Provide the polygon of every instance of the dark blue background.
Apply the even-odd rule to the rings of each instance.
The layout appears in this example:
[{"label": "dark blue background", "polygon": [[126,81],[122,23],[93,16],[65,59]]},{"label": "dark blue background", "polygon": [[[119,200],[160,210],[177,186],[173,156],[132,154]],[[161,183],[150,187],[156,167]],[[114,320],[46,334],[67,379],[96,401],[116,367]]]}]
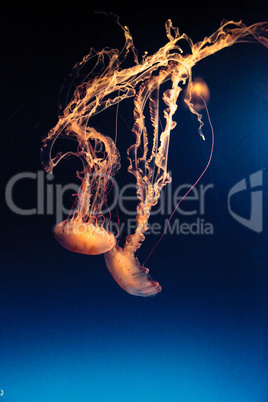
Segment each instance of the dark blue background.
[{"label": "dark blue background", "polygon": [[[202,184],[214,184],[207,198],[205,219],[214,225],[214,236],[166,235],[147,263],[152,275],[163,287],[162,293],[153,298],[138,298],[127,294],[116,284],[105,267],[103,256],[89,257],[68,252],[57,244],[51,232],[56,217],[49,215],[18,216],[4,204],[2,209],[0,293],[0,388],[4,393],[0,400],[11,402],[62,401],[156,401],[203,402],[216,401],[263,402],[268,400],[267,292],[268,288],[267,177],[268,138],[267,133],[267,49],[258,44],[238,44],[200,62],[193,71],[194,76],[201,76],[208,83],[211,93],[209,108],[215,132],[215,150],[210,169],[202,179]],[[57,122],[57,98],[63,79],[92,46],[99,50],[106,46],[120,47],[123,43],[122,31],[106,17],[94,14],[97,9],[113,10],[130,29],[140,56],[146,51],[153,53],[166,42],[164,23],[169,18],[195,41],[201,40],[216,30],[223,18],[238,20],[242,18],[247,25],[267,19],[267,9],[263,1],[227,3],[204,2],[197,4],[155,3],[150,7],[142,2],[127,3],[120,6],[77,1],[73,4],[11,4],[10,9],[1,13],[1,106],[0,110],[1,134],[1,181],[4,186],[16,173],[41,171],[39,152],[41,140]],[[209,154],[211,133],[205,116],[204,133],[208,140],[204,144],[198,135],[195,119],[184,109],[180,109],[175,119],[179,123],[172,134],[169,167],[172,172],[174,188],[183,183],[193,183],[202,171]],[[264,228],[261,234],[242,226],[231,217],[227,209],[227,195],[232,186],[249,175],[263,169]],[[28,179],[16,185],[13,198],[21,208],[36,208],[36,181]],[[119,121],[118,146],[133,138],[123,119],[131,126],[131,109],[121,106]],[[158,239],[148,235],[139,255],[142,262]],[[249,213],[249,198],[237,199],[236,211],[245,217]],[[64,183],[63,166],[55,174],[54,183]],[[108,134],[113,136],[115,120],[111,120]],[[120,180],[128,182],[130,175],[122,171]],[[72,170],[71,162],[66,169]],[[122,160],[127,156],[121,152]]]}]

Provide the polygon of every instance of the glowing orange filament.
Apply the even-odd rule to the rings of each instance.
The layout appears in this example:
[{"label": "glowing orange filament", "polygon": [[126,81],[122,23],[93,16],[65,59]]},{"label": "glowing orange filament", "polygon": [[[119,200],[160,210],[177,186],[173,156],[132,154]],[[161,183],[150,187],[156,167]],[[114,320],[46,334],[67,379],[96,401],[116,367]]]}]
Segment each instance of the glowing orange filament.
[{"label": "glowing orange filament", "polygon": [[[75,212],[71,218],[55,226],[54,233],[60,244],[69,250],[87,254],[97,254],[104,253],[107,266],[113,277],[123,289],[133,295],[146,296],[157,294],[161,289],[159,283],[152,280],[148,273],[148,269],[141,266],[135,254],[144,240],[152,207],[157,204],[161,191],[171,180],[167,170],[170,135],[177,123],[173,120],[177,107],[177,101],[182,88],[186,88],[185,102],[189,109],[196,117],[199,123],[199,132],[203,139],[201,111],[205,103],[200,101],[200,96],[206,103],[209,98],[209,91],[203,80],[193,81],[191,71],[197,62],[218,51],[235,43],[254,39],[268,47],[267,23],[258,23],[248,27],[241,22],[225,21],[216,32],[202,41],[195,43],[185,34],[180,35],[179,31],[169,19],[165,25],[168,42],[153,55],[144,54],[140,63],[128,27],[122,25],[115,19],[125,35],[125,47],[121,50],[106,48],[98,52],[93,49],[75,66],[71,75],[72,81],[76,79],[85,65],[92,65],[91,70],[75,89],[66,107],[63,107],[58,122],[43,141],[41,160],[46,171],[52,173],[54,167],[64,158],[75,156],[81,159],[83,170],[77,175],[82,181]],[[129,98],[134,98],[134,123],[133,130],[135,141],[128,150],[129,172],[135,176],[137,185],[137,226],[134,233],[129,234],[123,248],[117,244],[113,234],[107,231],[98,221],[98,217],[102,215],[102,209],[105,204],[109,180],[120,169],[120,155],[113,140],[91,127],[90,123],[92,118],[104,110]],[[77,150],[52,156],[52,149],[58,137],[77,141]],[[144,113],[147,106],[149,107],[152,138],[149,142]],[[165,106],[163,113],[165,124],[161,126],[159,104],[162,96]],[[123,69],[122,64],[131,53],[135,65]],[[188,43],[189,51],[185,55],[180,46],[181,41]],[[170,82],[170,88],[160,92],[165,82]]]}]

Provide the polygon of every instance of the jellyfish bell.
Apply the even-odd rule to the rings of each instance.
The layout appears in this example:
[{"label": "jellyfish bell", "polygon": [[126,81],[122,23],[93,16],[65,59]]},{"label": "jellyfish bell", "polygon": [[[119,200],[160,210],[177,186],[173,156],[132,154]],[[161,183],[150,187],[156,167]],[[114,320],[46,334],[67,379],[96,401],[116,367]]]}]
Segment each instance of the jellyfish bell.
[{"label": "jellyfish bell", "polygon": [[201,78],[195,78],[190,84],[190,101],[195,111],[199,112],[203,109],[205,108],[204,104],[204,100],[207,104],[208,103],[210,96],[210,92],[208,86],[205,81]]},{"label": "jellyfish bell", "polygon": [[116,244],[116,240],[113,234],[105,229],[103,226],[99,226],[90,222],[84,222],[80,219],[69,220],[71,221],[66,220],[56,225],[53,230],[56,240],[65,248],[71,251],[83,254],[92,255],[96,255],[105,253],[112,249]]},{"label": "jellyfish bell", "polygon": [[149,274],[149,269],[142,266],[134,254],[125,248],[123,249],[117,245],[116,247],[109,251],[104,255],[107,268],[114,279],[123,290],[132,295],[144,297],[157,295],[162,289],[158,282],[153,280]]}]

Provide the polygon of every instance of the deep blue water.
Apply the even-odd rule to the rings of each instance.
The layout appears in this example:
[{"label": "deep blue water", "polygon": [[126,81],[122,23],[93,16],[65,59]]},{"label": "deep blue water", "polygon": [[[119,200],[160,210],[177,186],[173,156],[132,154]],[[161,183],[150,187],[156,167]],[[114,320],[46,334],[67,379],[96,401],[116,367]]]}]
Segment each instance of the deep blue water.
[{"label": "deep blue water", "polygon": [[[133,400],[206,401],[265,401],[267,396],[267,346],[266,329],[267,323],[267,284],[261,281],[268,277],[262,266],[256,267],[251,275],[255,283],[250,283],[242,277],[244,272],[240,269],[241,279],[221,286],[216,279],[211,279],[211,268],[203,267],[214,259],[214,270],[220,270],[224,277],[224,269],[214,256],[196,267],[191,266],[194,259],[175,257],[175,249],[169,258],[165,258],[163,250],[152,261],[152,270],[163,286],[163,292],[155,298],[144,299],[132,297],[123,292],[106,271],[101,257],[84,258],[75,255],[64,258],[65,251],[57,250],[52,244],[56,256],[51,260],[51,252],[38,258],[28,257],[28,264],[9,265],[10,272],[3,283],[4,303],[1,307],[2,323],[1,386],[5,393],[3,401],[66,401]],[[189,272],[199,270],[200,285],[191,283]],[[264,278],[257,280],[261,270]]]}]

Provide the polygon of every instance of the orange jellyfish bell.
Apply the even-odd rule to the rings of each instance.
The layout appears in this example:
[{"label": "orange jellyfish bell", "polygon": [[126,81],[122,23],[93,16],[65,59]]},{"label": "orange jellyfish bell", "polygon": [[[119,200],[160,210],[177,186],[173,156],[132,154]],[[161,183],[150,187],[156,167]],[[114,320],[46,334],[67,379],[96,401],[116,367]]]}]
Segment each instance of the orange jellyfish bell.
[{"label": "orange jellyfish bell", "polygon": [[198,112],[205,108],[204,103],[205,100],[206,104],[209,100],[210,96],[210,92],[208,87],[206,83],[203,79],[199,78],[195,78],[191,83],[190,92],[190,101],[194,109]]},{"label": "orange jellyfish bell", "polygon": [[158,282],[153,280],[149,274],[149,269],[141,266],[138,260],[135,256],[133,249],[132,251],[127,248],[122,249],[118,245],[104,255],[107,267],[110,273],[119,286],[128,293],[132,295],[144,297],[153,296],[161,292],[161,287]]},{"label": "orange jellyfish bell", "polygon": [[113,234],[104,229],[102,226],[97,226],[90,222],[84,222],[80,219],[76,219],[70,221],[66,220],[54,226],[54,235],[57,241],[65,248],[71,251],[84,254],[91,255],[96,255],[105,253],[112,249],[116,244],[116,240]]}]

